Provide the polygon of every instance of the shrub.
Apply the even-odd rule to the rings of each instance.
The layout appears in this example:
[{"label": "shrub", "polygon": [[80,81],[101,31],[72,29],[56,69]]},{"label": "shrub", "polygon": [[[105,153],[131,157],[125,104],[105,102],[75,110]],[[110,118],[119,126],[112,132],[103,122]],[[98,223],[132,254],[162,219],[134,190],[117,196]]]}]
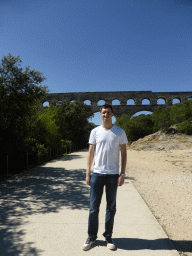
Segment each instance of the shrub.
[{"label": "shrub", "polygon": [[178,124],[178,129],[180,133],[183,133],[187,135],[192,135],[192,123],[188,121],[183,121],[183,122]]}]

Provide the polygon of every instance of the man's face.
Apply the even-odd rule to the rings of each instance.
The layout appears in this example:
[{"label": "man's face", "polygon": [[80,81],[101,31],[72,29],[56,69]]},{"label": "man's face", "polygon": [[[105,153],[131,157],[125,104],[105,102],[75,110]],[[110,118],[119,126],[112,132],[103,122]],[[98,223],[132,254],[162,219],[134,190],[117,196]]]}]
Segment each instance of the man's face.
[{"label": "man's face", "polygon": [[113,111],[112,113],[111,108],[102,108],[101,113],[100,111],[100,115],[103,121],[106,122],[107,121],[108,122],[109,120],[110,122],[113,116]]}]

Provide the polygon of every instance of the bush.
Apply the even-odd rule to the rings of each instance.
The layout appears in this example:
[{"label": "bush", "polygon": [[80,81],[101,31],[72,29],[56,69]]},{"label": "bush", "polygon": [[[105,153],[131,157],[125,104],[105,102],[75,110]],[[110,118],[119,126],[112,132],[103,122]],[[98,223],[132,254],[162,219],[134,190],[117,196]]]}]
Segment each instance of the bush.
[{"label": "bush", "polygon": [[156,132],[160,130],[165,131],[169,128],[171,124],[169,112],[170,112],[170,108],[164,109],[163,109],[160,107],[158,107],[153,113],[151,116],[151,118],[153,122],[153,132]]},{"label": "bush", "polygon": [[116,124],[122,128],[123,129],[124,129],[127,135],[129,142],[132,142],[144,137],[145,136],[151,134],[153,131],[153,120],[152,120],[150,115],[142,115],[144,114],[137,116],[130,119],[130,116],[126,115],[122,115],[122,117],[118,118],[117,119]]},{"label": "bush", "polygon": [[72,142],[68,140],[65,140],[61,139],[61,148],[66,149],[66,147],[68,147],[72,146]]},{"label": "bush", "polygon": [[192,135],[192,123],[188,121],[183,121],[183,122],[178,124],[178,128],[179,132],[187,135]]},{"label": "bush", "polygon": [[192,118],[192,102],[190,101],[184,101],[184,102],[177,104],[173,105],[170,109],[170,120],[172,125],[179,123],[181,123]]}]

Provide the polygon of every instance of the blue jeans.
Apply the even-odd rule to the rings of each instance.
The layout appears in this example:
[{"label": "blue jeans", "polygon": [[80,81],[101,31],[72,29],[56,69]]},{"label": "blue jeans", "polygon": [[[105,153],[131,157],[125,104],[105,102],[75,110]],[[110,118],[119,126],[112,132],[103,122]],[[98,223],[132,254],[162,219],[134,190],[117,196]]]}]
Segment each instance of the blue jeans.
[{"label": "blue jeans", "polygon": [[103,174],[94,173],[91,175],[90,184],[91,185],[90,192],[90,208],[89,212],[88,229],[88,233],[89,237],[91,237],[95,239],[97,238],[98,226],[98,221],[99,209],[103,192],[103,187],[106,186],[106,197],[107,205],[106,209],[105,226],[105,232],[102,234],[105,236],[111,236],[112,234],[113,226],[114,222],[114,218],[116,211],[116,202],[117,184],[117,180],[119,176],[117,173],[117,175],[113,175]]}]

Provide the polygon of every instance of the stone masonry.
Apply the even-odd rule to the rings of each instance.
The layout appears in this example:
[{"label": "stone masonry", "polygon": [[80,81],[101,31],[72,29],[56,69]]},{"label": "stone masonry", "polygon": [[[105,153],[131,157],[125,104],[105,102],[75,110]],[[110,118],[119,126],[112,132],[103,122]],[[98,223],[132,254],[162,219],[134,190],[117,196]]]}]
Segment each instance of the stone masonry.
[{"label": "stone masonry", "polygon": [[[163,92],[141,91],[114,91],[112,92],[90,92],[68,93],[55,93],[49,94],[46,98],[43,103],[45,102],[49,102],[49,105],[53,101],[60,101],[58,102],[67,101],[78,101],[83,102],[87,100],[91,101],[91,106],[93,110],[93,113],[98,112],[100,108],[98,105],[98,101],[103,100],[107,103],[112,103],[113,100],[119,100],[121,105],[113,105],[114,111],[114,116],[119,117],[123,114],[127,114],[131,115],[131,116],[140,111],[149,111],[153,112],[158,106],[165,108],[168,106],[172,105],[173,99],[177,99],[181,102],[186,101],[184,100],[192,99],[192,92]],[[135,105],[127,105],[127,101],[131,99],[134,101]],[[166,103],[161,105],[157,103],[158,99],[163,99]],[[148,105],[143,105],[142,102],[145,99],[149,100],[150,104]]]}]

